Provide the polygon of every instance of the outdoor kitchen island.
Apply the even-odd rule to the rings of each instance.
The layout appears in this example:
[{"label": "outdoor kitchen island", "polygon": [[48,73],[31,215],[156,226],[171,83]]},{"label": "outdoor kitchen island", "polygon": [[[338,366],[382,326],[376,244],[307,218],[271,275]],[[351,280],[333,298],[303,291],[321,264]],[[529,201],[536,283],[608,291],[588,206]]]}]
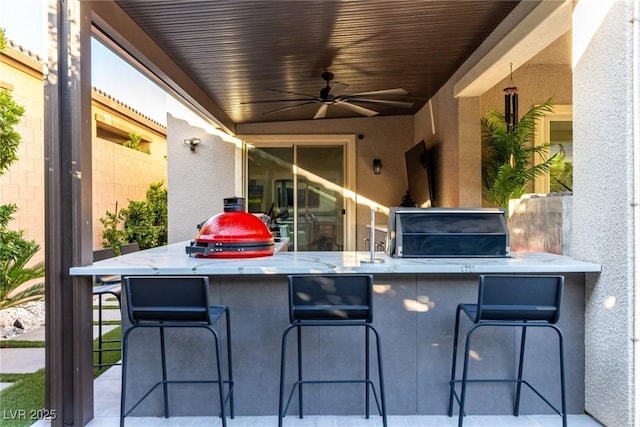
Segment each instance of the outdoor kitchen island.
[{"label": "outdoor kitchen island", "polygon": [[[559,324],[564,334],[568,413],[584,413],[584,325],[585,279],[594,279],[601,266],[557,255],[541,253],[515,253],[503,258],[391,258],[381,252],[374,253],[380,263],[366,263],[370,258],[370,252],[279,252],[267,257],[231,259],[210,259],[190,257],[185,254],[187,241],[125,255],[70,270],[71,275],[117,274],[124,275],[207,275],[210,279],[212,304],[226,304],[230,308],[236,415],[277,415],[282,332],[289,323],[287,284],[287,274],[340,273],[365,273],[374,275],[374,324],[381,336],[388,414],[444,415],[447,410],[455,314],[458,302],[476,302],[478,274],[561,274],[565,276],[564,298]],[[363,371],[364,359],[361,350],[362,333],[344,328],[324,328],[302,337],[306,379],[352,377]],[[519,331],[486,329],[477,333],[471,357],[470,376],[511,377],[517,365]],[[544,328],[529,328],[524,376],[554,404],[560,403],[557,336]],[[167,330],[169,377],[177,370],[182,378],[213,378],[211,342],[199,331]],[[128,400],[135,401],[160,375],[157,330],[135,331],[130,340]],[[305,414],[365,414],[363,385],[314,385],[304,387]],[[169,392],[172,415],[217,415],[217,393],[213,386],[191,385],[172,385]],[[466,409],[469,414],[511,414],[514,386],[485,384],[469,386]],[[130,416],[163,416],[162,395],[159,388]],[[536,396],[523,388],[521,414],[546,414],[552,411]],[[287,378],[291,384],[295,375],[295,345],[289,345]],[[295,397],[289,410],[289,417],[298,413]],[[127,324],[126,303],[123,292],[123,327]],[[376,372],[372,368],[372,379],[377,383]],[[372,402],[372,414],[378,414]]]}]

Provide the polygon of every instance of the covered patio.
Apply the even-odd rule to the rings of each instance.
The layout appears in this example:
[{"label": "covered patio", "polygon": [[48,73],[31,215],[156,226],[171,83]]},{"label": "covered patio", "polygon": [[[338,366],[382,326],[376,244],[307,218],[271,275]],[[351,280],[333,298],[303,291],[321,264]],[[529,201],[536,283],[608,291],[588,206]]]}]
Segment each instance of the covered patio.
[{"label": "covered patio", "polygon": [[[282,122],[264,123],[245,121],[241,112],[234,110],[249,94],[240,95],[243,85],[234,83],[234,73],[214,76],[223,87],[199,85],[198,64],[160,47],[172,40],[161,40],[164,28],[153,39],[153,6],[163,9],[169,2],[144,2],[144,10],[135,10],[135,2],[105,1],[51,2],[49,10],[52,50],[45,92],[46,106],[46,174],[47,406],[59,414],[51,426],[101,424],[95,393],[99,386],[91,377],[91,278],[69,275],[69,268],[91,264],[92,247],[91,190],[91,160],[90,131],[87,118],[90,113],[90,39],[92,34],[113,42],[114,49],[146,68],[169,90],[187,102],[216,127],[233,138],[239,135],[330,133],[360,134],[361,120],[368,120],[366,129],[383,131],[392,120],[399,120],[391,129],[404,129],[402,141],[407,147],[419,139],[441,142],[440,172],[449,179],[441,187],[441,206],[480,205],[481,201],[479,182],[479,124],[481,95],[508,75],[507,63],[522,64],[536,47],[534,41],[547,45],[570,30],[572,42],[572,98],[574,131],[573,258],[603,266],[601,274],[585,273],[585,411],[604,425],[633,425],[638,423],[637,349],[638,297],[636,287],[640,273],[639,240],[640,172],[639,71],[638,0],[514,1],[513,8],[474,51],[425,97],[419,109],[407,115],[367,118],[342,117],[316,125],[292,116]],[[192,171],[196,181],[208,171],[194,170],[183,153],[168,159],[176,174]],[[358,183],[372,179],[366,172],[372,153],[361,145],[357,159]],[[244,191],[243,168],[235,168],[225,185]],[[202,24],[191,42],[195,51],[208,29]],[[355,221],[363,230],[368,210],[358,209]],[[397,141],[393,132],[385,135],[391,152]],[[399,425],[430,420],[398,418]],[[378,83],[382,89],[402,84],[384,80]],[[182,140],[175,141],[169,129],[169,143],[184,149]],[[388,193],[382,203],[391,206],[397,197]],[[590,417],[577,415],[575,422],[594,423]],[[391,6],[401,8],[412,3],[391,2]],[[376,56],[382,57],[392,53],[383,49]],[[447,9],[449,2],[434,2]],[[254,88],[254,95],[265,87]]]}]

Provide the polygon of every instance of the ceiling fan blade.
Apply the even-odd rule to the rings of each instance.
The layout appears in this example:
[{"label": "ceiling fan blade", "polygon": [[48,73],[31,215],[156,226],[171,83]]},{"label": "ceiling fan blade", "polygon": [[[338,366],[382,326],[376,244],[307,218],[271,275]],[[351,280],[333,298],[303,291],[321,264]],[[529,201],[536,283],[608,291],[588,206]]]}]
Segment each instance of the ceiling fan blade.
[{"label": "ceiling fan blade", "polygon": [[297,102],[304,101],[309,101],[312,99],[306,98],[292,98],[290,99],[279,99],[271,100],[251,101],[242,102],[239,104],[243,105],[248,104],[269,103],[280,102],[286,102],[293,101]]},{"label": "ceiling fan blade", "polygon": [[378,114],[378,112],[353,104],[352,104],[345,100],[346,101],[339,102],[334,105],[337,105],[343,107],[368,117],[374,116]]},{"label": "ceiling fan blade", "polygon": [[326,116],[327,111],[328,107],[328,104],[321,104],[318,110],[314,116],[313,119],[325,118]]},{"label": "ceiling fan blade", "polygon": [[349,86],[348,84],[343,83],[335,82],[331,88],[329,92],[330,95],[337,96],[342,94]]},{"label": "ceiling fan blade", "polygon": [[307,97],[311,98],[315,98],[317,96],[301,93],[288,91],[273,89],[265,89],[265,90],[282,93],[286,93],[298,95]]},{"label": "ceiling fan blade", "polygon": [[314,103],[314,101],[310,101],[302,103],[274,110],[273,110],[263,113],[263,115],[265,115],[279,112],[284,111],[295,108],[301,106]]},{"label": "ceiling fan blade", "polygon": [[372,95],[376,96],[381,95],[407,95],[408,93],[407,91],[401,88],[394,88],[396,89],[377,90],[379,91],[363,92],[349,95],[351,96],[349,97],[367,96],[371,96]]},{"label": "ceiling fan blade", "polygon": [[385,100],[365,98],[355,97],[350,96],[346,98],[347,101],[362,102],[366,102],[383,104],[387,105],[400,107],[407,108],[411,108],[414,104],[410,102],[397,101]]}]

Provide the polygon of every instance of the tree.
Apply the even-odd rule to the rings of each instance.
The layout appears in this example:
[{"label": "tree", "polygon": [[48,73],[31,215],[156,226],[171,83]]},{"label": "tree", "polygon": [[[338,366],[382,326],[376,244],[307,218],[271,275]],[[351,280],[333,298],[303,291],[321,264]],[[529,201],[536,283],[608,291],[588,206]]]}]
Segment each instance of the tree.
[{"label": "tree", "polygon": [[[39,251],[40,247],[35,240],[25,240],[23,230],[15,231],[8,228],[18,207],[14,204],[0,205],[0,308],[7,308],[34,299],[38,299],[44,297],[44,283],[27,284],[44,276],[45,272],[44,264],[40,262],[33,265],[27,266],[32,257]],[[15,128],[26,110],[15,102],[10,92],[4,89],[0,89],[0,176],[18,159],[17,151],[22,138]],[[0,49],[4,48],[6,44],[3,32],[0,28]],[[23,289],[17,290],[24,285]]]},{"label": "tree", "polygon": [[552,97],[542,104],[534,107],[523,116],[515,130],[508,132],[506,127],[504,114],[499,111],[491,111],[481,120],[482,132],[482,195],[484,200],[493,206],[508,208],[509,199],[520,198],[526,191],[530,191],[530,186],[536,177],[548,172],[556,155],[537,164],[533,163],[535,155],[544,160],[549,143],[536,146],[532,144],[537,119],[552,111]]},{"label": "tree", "polygon": [[24,107],[15,103],[10,92],[5,89],[0,89],[0,174],[4,173],[14,161],[18,160],[17,154],[17,150],[21,140],[20,134],[14,129],[19,123],[24,113]]}]

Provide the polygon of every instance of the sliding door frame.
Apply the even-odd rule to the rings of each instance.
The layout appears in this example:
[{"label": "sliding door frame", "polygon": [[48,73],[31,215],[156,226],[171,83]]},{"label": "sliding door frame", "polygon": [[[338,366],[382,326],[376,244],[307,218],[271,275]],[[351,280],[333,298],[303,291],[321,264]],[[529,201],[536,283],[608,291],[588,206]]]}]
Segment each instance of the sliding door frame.
[{"label": "sliding door frame", "polygon": [[[243,141],[243,157],[242,180],[243,192],[245,199],[248,185],[247,179],[248,175],[248,148],[253,147],[285,147],[308,146],[335,146],[342,145],[344,149],[344,173],[345,181],[342,190],[345,211],[344,220],[344,251],[356,251],[356,238],[355,233],[351,232],[356,227],[356,204],[355,200],[356,188],[356,135],[350,134],[327,134],[325,135],[241,135],[237,137]],[[294,167],[294,185],[297,185],[297,171]],[[296,149],[294,151],[294,166],[297,162]],[[297,221],[297,215],[294,215],[294,221]]]}]

